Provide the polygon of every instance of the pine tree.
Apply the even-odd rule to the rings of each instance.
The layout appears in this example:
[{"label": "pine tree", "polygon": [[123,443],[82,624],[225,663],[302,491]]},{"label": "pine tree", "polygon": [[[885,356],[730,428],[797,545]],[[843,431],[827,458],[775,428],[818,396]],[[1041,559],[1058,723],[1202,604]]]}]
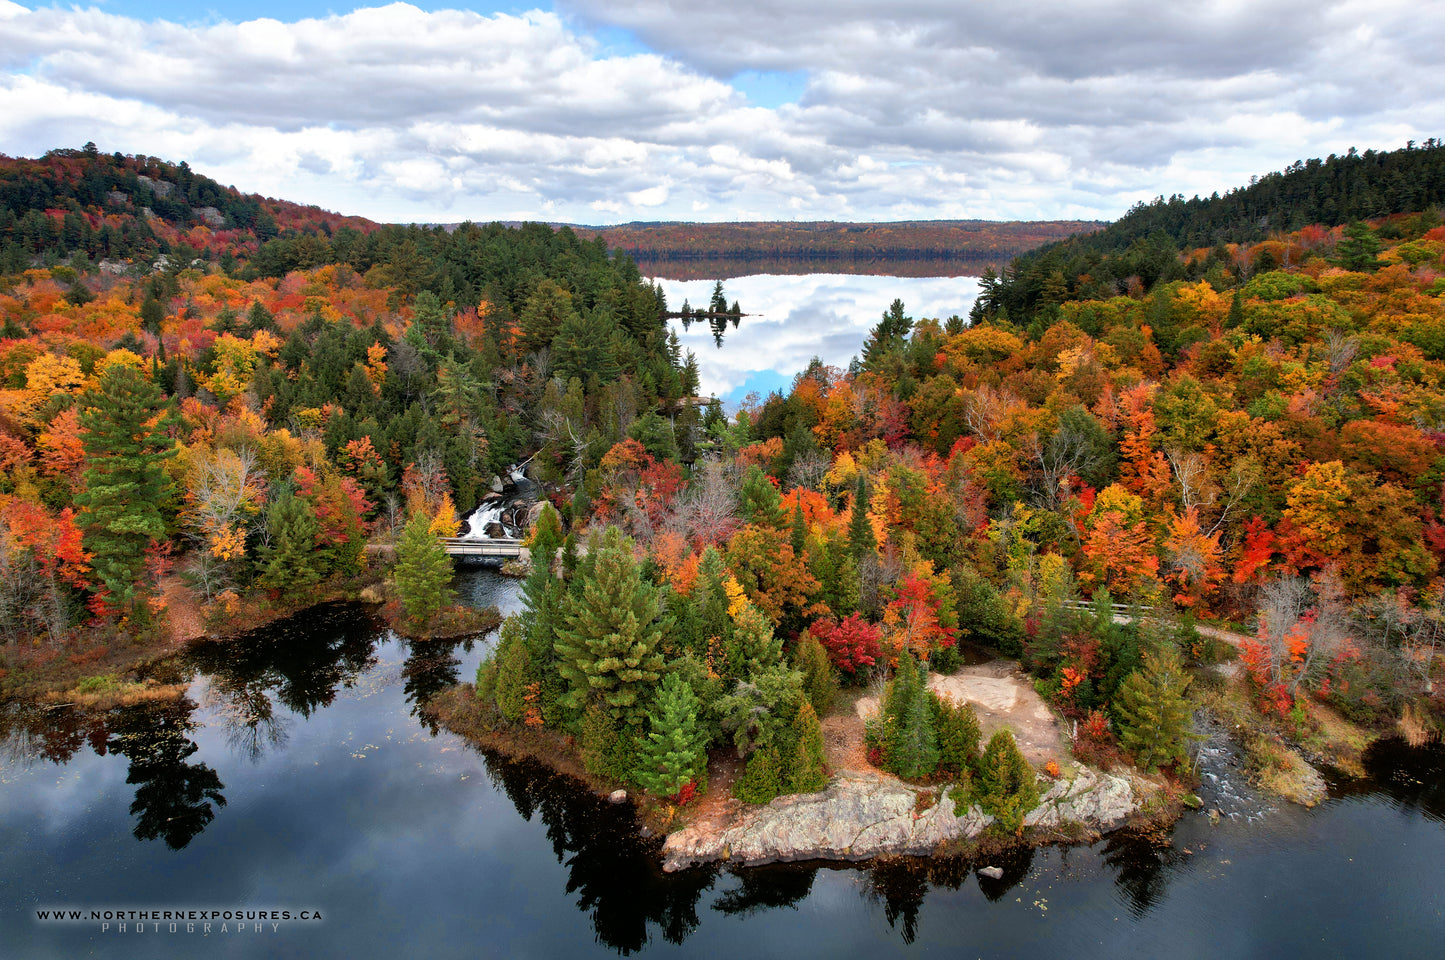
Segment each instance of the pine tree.
[{"label": "pine tree", "polygon": [[614,718],[627,726],[637,726],[645,720],[648,695],[662,674],[663,656],[657,648],[664,632],[671,628],[671,621],[662,617],[662,602],[657,587],[643,579],[630,540],[625,540],[614,527],[602,538],[593,539],[584,562],[579,565],[579,589],[563,597],[554,644],[558,671],[569,683],[561,705],[579,713],[592,701],[601,700]]},{"label": "pine tree", "polygon": [[1185,670],[1177,648],[1171,642],[1143,655],[1144,667],[1130,674],[1117,689],[1114,702],[1121,746],[1133,752],[1138,766],[1152,772],[1161,764],[1183,762],[1187,757],[1186,748],[1191,736],[1189,728],[1191,712],[1184,695],[1192,679]]},{"label": "pine tree", "polygon": [[494,699],[499,712],[508,722],[515,723],[522,721],[526,713],[528,688],[534,679],[533,665],[525,639],[525,628],[520,618],[514,615],[506,618],[500,629],[495,656]]},{"label": "pine tree", "polygon": [[811,703],[804,701],[793,723],[793,738],[795,742],[793,761],[788,773],[790,790],[794,793],[812,793],[823,789],[828,783],[821,726]]},{"label": "pine tree", "polygon": [[1361,221],[1357,221],[1344,228],[1343,236],[1337,247],[1338,262],[1344,269],[1359,272],[1366,272],[1378,269],[1382,264],[1377,258],[1382,243],[1367,224]]},{"label": "pine tree", "polygon": [[565,693],[566,683],[555,667],[555,631],[565,586],[552,572],[552,563],[563,540],[560,517],[550,505],[545,505],[531,531],[530,548],[532,559],[531,568],[522,590],[524,637],[531,673],[528,679],[537,683],[538,709],[548,725],[554,724],[561,719],[557,702]]},{"label": "pine tree", "polygon": [[639,752],[638,763],[633,779],[654,796],[665,797],[677,795],[687,783],[699,781],[706,773],[706,736],[698,717],[701,705],[687,681],[674,672],[665,677],[655,699],[649,718],[650,731]]},{"label": "pine tree", "polygon": [[1003,829],[1009,832],[1016,832],[1022,829],[1023,819],[1038,803],[1039,797],[1036,774],[1022,754],[1010,730],[1002,729],[995,733],[985,749],[979,764],[979,776],[977,782],[979,802],[985,812],[995,817]]},{"label": "pine tree", "polygon": [[310,505],[285,486],[267,509],[267,528],[270,541],[261,553],[262,564],[258,582],[266,588],[289,592],[299,592],[319,582],[321,578],[315,546],[319,523]]},{"label": "pine tree", "polygon": [[397,546],[397,562],[393,572],[393,578],[407,616],[413,623],[423,625],[451,601],[450,581],[452,576],[451,561],[436,536],[431,532],[429,520],[424,511],[416,511],[410,519]]},{"label": "pine tree", "polygon": [[775,635],[772,625],[764,614],[752,604],[747,604],[737,617],[735,625],[724,642],[724,663],[720,665],[720,672],[726,679],[739,679],[750,678],[780,664],[782,660],[782,640]]},{"label": "pine tree", "polygon": [[777,488],[758,465],[754,464],[747,471],[740,486],[739,509],[746,522],[781,528],[784,523],[781,498]]},{"label": "pine tree", "polygon": [[1237,289],[1233,295],[1225,323],[1225,327],[1232,330],[1241,327],[1244,323],[1245,317],[1240,293]]},{"label": "pine tree", "polygon": [[81,439],[86,460],[82,492],[76,496],[86,549],[93,554],[92,566],[110,598],[124,606],[136,598],[148,548],[166,537],[166,524],[160,508],[171,499],[173,484],[161,466],[177,449],[165,436],[166,421],[157,421],[166,407],[158,388],[133,367],[117,364],[104,371],[97,389],[85,395],[79,421],[83,431]]}]

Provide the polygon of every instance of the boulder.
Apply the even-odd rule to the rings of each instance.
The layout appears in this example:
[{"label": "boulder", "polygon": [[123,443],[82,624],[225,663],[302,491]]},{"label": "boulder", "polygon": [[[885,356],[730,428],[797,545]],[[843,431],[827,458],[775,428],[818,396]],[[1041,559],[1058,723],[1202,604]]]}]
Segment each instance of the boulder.
[{"label": "boulder", "polygon": [[608,798],[611,803],[617,804],[626,802],[628,798],[626,790],[618,789],[611,792]]}]

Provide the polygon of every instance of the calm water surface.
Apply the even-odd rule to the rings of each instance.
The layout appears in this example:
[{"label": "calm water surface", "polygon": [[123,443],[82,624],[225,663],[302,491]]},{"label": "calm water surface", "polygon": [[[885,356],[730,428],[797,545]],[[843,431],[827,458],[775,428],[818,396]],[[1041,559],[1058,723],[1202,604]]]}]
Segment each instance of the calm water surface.
[{"label": "calm water surface", "polygon": [[[901,277],[835,274],[779,275],[758,274],[725,280],[725,294],[749,315],[723,333],[720,347],[707,323],[694,323],[685,328],[680,321],[672,321],[685,349],[693,350],[699,361],[702,393],[735,402],[752,390],[764,396],[771,390],[788,387],[814,356],[843,369],[860,352],[869,332],[896,298],[903,301],[909,317],[945,320],[955,314],[966,318],[978,293],[977,277]],[[707,307],[714,282],[659,279],[671,310],[680,310],[686,299],[694,309]]]},{"label": "calm water surface", "polygon": [[[396,639],[360,607],[334,606],[312,611],[236,644],[202,647],[189,657],[196,677],[180,707],[123,709],[88,725],[62,712],[10,717],[9,758],[0,771],[0,953],[7,957],[360,956],[612,956],[639,952],[706,957],[916,956],[1439,957],[1445,928],[1441,884],[1445,850],[1445,752],[1386,748],[1372,757],[1375,780],[1341,787],[1315,811],[1241,804],[1217,827],[1201,814],[1184,818],[1167,847],[1116,838],[1088,847],[1046,849],[996,861],[1007,872],[999,882],[977,876],[977,864],[904,862],[861,868],[815,865],[663,875],[626,807],[609,805],[542,769],[489,756],[417,719],[417,702],[457,678],[470,678],[487,645],[412,644]],[[89,909],[314,909],[323,921],[210,934],[100,930],[100,923],[39,923],[34,911],[65,906]],[[461,572],[458,587],[475,602],[516,607],[516,586],[484,569]]]}]

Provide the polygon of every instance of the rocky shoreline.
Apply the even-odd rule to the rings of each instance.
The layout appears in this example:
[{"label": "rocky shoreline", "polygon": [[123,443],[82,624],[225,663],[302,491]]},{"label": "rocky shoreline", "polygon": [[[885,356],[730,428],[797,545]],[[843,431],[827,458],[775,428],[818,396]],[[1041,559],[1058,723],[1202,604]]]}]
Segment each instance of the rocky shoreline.
[{"label": "rocky shoreline", "polygon": [[[662,849],[664,871],[671,872],[708,863],[725,862],[737,866],[820,859],[856,861],[891,855],[931,856],[980,838],[994,820],[974,805],[960,811],[946,791],[936,787],[919,787],[886,777],[847,772],[835,778],[823,792],[782,796],[764,806],[743,809],[724,821],[693,824],[668,835]],[[1119,828],[1142,811],[1158,791],[1145,781],[1106,774],[1074,763],[1071,777],[1052,781],[1037,807],[1025,817],[1025,829],[1073,831],[1072,836],[1092,837]]]}]

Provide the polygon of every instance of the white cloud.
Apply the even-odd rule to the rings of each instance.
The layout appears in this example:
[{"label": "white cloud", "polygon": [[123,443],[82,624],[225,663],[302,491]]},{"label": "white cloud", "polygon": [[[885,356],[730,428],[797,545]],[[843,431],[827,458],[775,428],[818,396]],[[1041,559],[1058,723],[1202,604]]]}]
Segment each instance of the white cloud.
[{"label": "white cloud", "polygon": [[[316,19],[192,25],[140,21],[92,9],[26,8],[0,0],[0,143],[12,154],[83,143],[180,160],[246,189],[390,220],[649,218],[1115,217],[1135,201],[1162,193],[1224,190],[1302,157],[1437,136],[1445,126],[1445,95],[1433,57],[1445,44],[1445,18],[1428,17],[1407,0],[1208,2],[1185,6],[1130,0],[1086,4],[1041,0],[1000,8],[972,0],[734,0],[558,0],[558,12],[483,15],[459,10],[428,12],[400,3]],[[797,103],[756,107],[728,81],[743,71],[784,71],[807,78]],[[593,27],[623,27],[654,52],[613,56],[590,34]]]}]

